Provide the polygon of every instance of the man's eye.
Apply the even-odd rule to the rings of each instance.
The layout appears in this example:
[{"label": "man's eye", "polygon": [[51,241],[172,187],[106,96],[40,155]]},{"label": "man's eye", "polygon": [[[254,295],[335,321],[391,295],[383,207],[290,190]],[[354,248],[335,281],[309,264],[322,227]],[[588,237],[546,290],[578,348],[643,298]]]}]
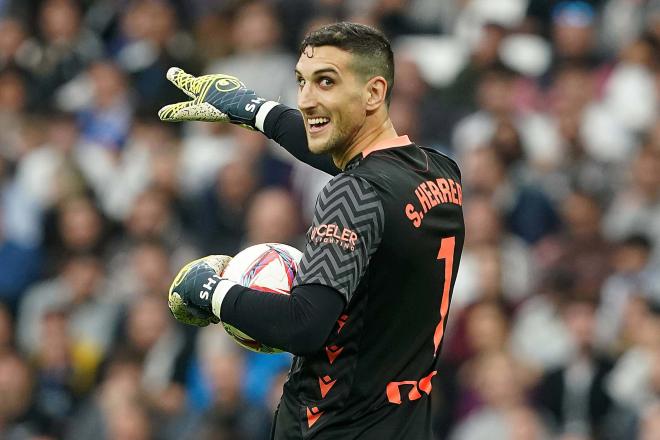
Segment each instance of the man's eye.
[{"label": "man's eye", "polygon": [[332,79],[328,78],[322,78],[319,83],[323,87],[329,87],[333,85],[334,83]]},{"label": "man's eye", "polygon": [[297,81],[299,88],[302,88],[305,84],[305,80],[302,78],[298,78]]}]

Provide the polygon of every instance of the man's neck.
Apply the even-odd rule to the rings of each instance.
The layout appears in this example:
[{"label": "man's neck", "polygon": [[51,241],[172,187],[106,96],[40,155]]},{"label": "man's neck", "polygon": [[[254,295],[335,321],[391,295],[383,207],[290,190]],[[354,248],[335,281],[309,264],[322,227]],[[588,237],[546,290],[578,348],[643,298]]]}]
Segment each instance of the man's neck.
[{"label": "man's neck", "polygon": [[334,163],[339,169],[344,170],[349,161],[354,157],[366,149],[383,141],[397,137],[397,133],[392,124],[391,119],[387,118],[383,122],[373,127],[365,129],[360,131],[347,149],[332,155]]}]

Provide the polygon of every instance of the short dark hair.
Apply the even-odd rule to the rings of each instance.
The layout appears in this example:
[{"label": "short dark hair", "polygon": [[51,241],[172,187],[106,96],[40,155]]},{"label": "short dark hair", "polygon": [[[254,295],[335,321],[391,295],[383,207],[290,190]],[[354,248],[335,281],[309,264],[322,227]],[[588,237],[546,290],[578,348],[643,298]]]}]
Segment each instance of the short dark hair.
[{"label": "short dark hair", "polygon": [[324,26],[308,34],[301,43],[300,50],[301,56],[307,47],[333,46],[357,56],[353,66],[356,72],[370,78],[376,76],[381,76],[387,81],[386,103],[389,104],[394,83],[394,57],[389,40],[381,31],[366,25],[348,22],[339,22]]}]

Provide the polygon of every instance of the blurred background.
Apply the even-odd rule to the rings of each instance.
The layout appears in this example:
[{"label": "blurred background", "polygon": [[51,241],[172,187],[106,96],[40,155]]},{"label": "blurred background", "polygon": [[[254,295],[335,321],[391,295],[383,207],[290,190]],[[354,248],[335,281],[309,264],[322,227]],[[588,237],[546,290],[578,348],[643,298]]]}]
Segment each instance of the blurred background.
[{"label": "blurred background", "polygon": [[463,170],[467,240],[453,298],[440,371],[434,380],[434,429],[438,439],[660,439],[660,122],[658,108],[660,37],[660,2],[656,0],[282,0],[260,1],[202,0],[0,0],[0,439],[265,439],[290,361],[289,355],[257,355],[238,348],[218,327],[199,330],[177,324],[167,310],[165,295],[174,273],[188,260],[211,253],[232,254],[251,244],[272,241],[302,246],[317,192],[329,178],[293,160],[261,135],[228,125],[195,123],[177,125],[158,122],[155,114],[162,105],[187,99],[164,78],[169,66],[179,66],[194,74],[221,72],[237,76],[264,97],[295,106],[297,45],[306,32],[323,24],[343,19],[375,25],[391,37],[396,56],[396,77],[390,114],[399,133],[456,158]]}]

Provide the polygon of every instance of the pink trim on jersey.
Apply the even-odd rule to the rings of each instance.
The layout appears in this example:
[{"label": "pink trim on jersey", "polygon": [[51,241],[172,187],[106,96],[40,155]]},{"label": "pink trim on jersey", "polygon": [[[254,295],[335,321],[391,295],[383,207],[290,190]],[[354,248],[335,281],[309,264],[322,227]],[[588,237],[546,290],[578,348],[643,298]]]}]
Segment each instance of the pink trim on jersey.
[{"label": "pink trim on jersey", "polygon": [[396,147],[406,146],[411,144],[410,138],[406,135],[402,135],[404,136],[400,136],[386,140],[369,147],[362,151],[363,158],[375,151]]}]

